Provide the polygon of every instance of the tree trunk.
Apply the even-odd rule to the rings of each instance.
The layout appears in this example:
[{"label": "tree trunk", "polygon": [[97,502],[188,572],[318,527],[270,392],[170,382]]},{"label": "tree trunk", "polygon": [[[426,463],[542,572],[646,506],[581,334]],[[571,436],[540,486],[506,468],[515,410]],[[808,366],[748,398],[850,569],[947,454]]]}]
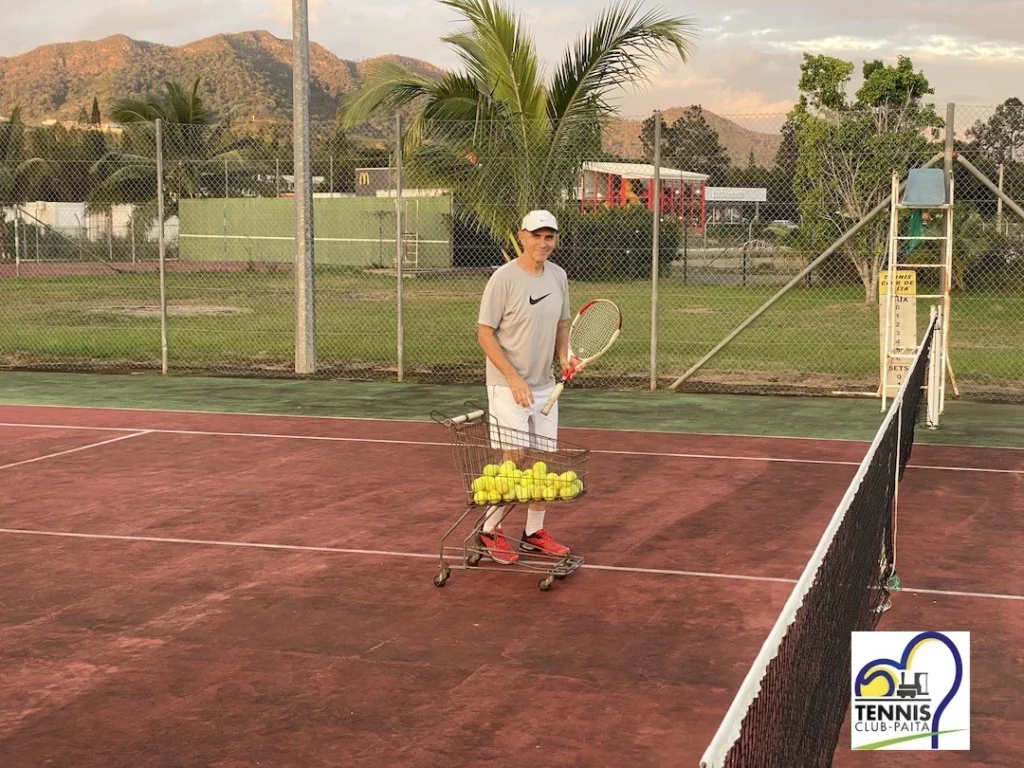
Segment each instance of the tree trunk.
[{"label": "tree trunk", "polygon": [[863,285],[865,289],[865,305],[871,306],[877,304],[877,289],[879,273],[879,263],[875,258],[854,257],[854,263]]}]

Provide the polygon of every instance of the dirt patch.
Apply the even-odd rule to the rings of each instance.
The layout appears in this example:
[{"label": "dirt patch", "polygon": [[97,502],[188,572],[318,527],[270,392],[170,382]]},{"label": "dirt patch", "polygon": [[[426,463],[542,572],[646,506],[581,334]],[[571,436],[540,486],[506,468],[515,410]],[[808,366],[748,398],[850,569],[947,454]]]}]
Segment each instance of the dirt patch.
[{"label": "dirt patch", "polygon": [[708,315],[715,314],[715,311],[711,308],[701,306],[703,307],[689,307],[677,308],[672,310],[673,313],[699,315]]},{"label": "dirt patch", "polygon": [[[167,310],[168,316],[179,317],[202,317],[233,316],[248,313],[252,310],[236,307],[201,305],[168,305]],[[101,307],[91,310],[93,313],[112,314],[137,317],[159,317],[161,308],[157,305],[146,305],[132,304],[130,305],[117,305]]]}]

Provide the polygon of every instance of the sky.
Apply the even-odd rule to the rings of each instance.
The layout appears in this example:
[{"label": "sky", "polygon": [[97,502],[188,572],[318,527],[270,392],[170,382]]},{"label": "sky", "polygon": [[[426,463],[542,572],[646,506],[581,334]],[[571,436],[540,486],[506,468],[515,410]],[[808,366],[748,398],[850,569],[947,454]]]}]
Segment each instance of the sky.
[{"label": "sky", "polygon": [[[1024,97],[1024,0],[730,0],[700,3],[687,0],[645,0],[644,7],[691,18],[697,32],[696,49],[688,64],[666,59],[641,91],[621,93],[615,100],[622,115],[645,116],[653,109],[698,104],[718,114],[776,123],[795,100],[803,52],[832,55],[853,62],[858,74],[864,60],[880,59],[893,64],[899,54],[910,56],[916,70],[923,70],[935,90],[934,103],[995,106],[1011,96]],[[291,0],[37,0],[8,7],[0,33],[0,56],[16,55],[47,43],[99,38],[118,33],[153,42],[176,45],[217,33],[264,29],[281,38],[291,38]],[[434,0],[309,0],[310,38],[343,58],[355,60],[391,53],[421,58],[443,67],[457,67],[459,62],[439,38],[460,26],[455,11]],[[514,4],[537,43],[549,74],[578,34],[594,21],[603,3],[590,0],[514,0]],[[850,90],[857,88],[859,78],[855,73]]]}]

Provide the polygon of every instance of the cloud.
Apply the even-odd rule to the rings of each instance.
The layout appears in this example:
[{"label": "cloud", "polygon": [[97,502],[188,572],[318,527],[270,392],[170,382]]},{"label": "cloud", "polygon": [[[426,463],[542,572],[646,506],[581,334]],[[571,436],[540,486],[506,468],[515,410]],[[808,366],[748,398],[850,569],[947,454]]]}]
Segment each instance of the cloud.
[{"label": "cloud", "polygon": [[[648,87],[619,94],[616,100],[624,112],[636,115],[658,108],[699,103],[713,111],[725,113],[784,113],[795,100],[801,57],[804,51],[838,56],[853,61],[858,72],[863,59],[879,58],[892,63],[899,54],[909,55],[937,89],[933,100],[995,105],[1014,95],[1024,96],[1019,76],[1024,58],[1024,4],[1019,0],[868,0],[830,5],[817,0],[743,0],[742,4],[682,8],[678,13],[697,16],[699,36],[693,60],[685,65],[669,61],[653,74]],[[96,0],[37,0],[31,5],[15,3],[0,34],[0,56],[14,55],[49,42],[97,38],[117,33],[174,46],[216,33],[263,29],[285,39],[291,36],[291,0]],[[439,39],[460,24],[455,11],[433,0],[309,0],[310,38],[343,58],[356,60],[391,53],[421,58],[443,67],[460,67],[458,59]],[[566,49],[609,0],[505,0],[513,3],[542,54],[545,74],[549,77]]]}]

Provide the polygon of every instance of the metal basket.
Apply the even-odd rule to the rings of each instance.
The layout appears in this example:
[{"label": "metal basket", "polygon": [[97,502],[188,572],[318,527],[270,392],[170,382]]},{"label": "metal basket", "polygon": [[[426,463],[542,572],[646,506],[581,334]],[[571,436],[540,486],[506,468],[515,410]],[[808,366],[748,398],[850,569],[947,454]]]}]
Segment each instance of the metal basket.
[{"label": "metal basket", "polygon": [[[487,411],[478,409],[463,416],[448,418],[433,413],[434,418],[448,428],[455,466],[460,475],[467,504],[479,506],[503,503],[542,501],[546,503],[564,503],[577,500],[587,493],[589,486],[589,450],[560,439],[556,440],[528,432],[499,425]],[[536,477],[539,469],[544,477]]]}]

